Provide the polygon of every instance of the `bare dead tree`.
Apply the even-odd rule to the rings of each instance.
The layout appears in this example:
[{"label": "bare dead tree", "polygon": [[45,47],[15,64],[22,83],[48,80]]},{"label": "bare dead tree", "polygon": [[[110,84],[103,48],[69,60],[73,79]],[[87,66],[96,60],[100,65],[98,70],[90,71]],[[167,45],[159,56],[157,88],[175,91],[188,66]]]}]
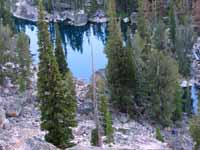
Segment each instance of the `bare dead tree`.
[{"label": "bare dead tree", "polygon": [[98,142],[97,146],[101,147],[102,145],[101,135],[100,130],[100,123],[99,119],[98,106],[97,98],[96,93],[96,86],[95,71],[94,60],[93,49],[92,42],[90,43],[91,47],[91,55],[92,61],[91,59],[92,63],[91,61],[92,65],[92,76],[93,92],[93,98],[94,114],[94,119],[96,126],[96,127],[98,134]]}]

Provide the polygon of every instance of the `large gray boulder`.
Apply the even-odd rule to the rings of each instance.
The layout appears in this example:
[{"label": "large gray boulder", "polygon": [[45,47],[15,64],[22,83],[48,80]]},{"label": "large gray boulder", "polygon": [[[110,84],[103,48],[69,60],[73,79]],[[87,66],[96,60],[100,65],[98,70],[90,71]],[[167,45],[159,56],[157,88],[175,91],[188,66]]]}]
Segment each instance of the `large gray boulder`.
[{"label": "large gray boulder", "polygon": [[58,150],[56,147],[51,144],[44,141],[38,138],[34,137],[33,138],[27,139],[26,142],[26,150]]},{"label": "large gray boulder", "polygon": [[9,101],[11,102],[7,105],[6,112],[6,116],[11,117],[18,117],[20,114],[22,110],[22,106],[23,104],[22,100],[18,99],[14,99],[14,101]]},{"label": "large gray boulder", "polygon": [[93,102],[88,100],[86,101],[85,102],[80,104],[78,110],[79,113],[83,115],[84,114],[88,115],[89,114],[92,112],[93,112]]},{"label": "large gray boulder", "polygon": [[71,25],[78,26],[83,26],[87,24],[88,22],[88,16],[85,12],[84,10],[80,10],[80,11],[74,14],[74,17],[71,23],[73,24]]},{"label": "large gray boulder", "polygon": [[76,26],[82,26],[86,25],[88,21],[88,17],[87,14],[83,13],[84,14],[79,13],[75,15],[75,19],[74,24]]},{"label": "large gray boulder", "polygon": [[127,123],[130,119],[129,115],[124,113],[119,113],[117,116],[118,120],[122,123]]}]

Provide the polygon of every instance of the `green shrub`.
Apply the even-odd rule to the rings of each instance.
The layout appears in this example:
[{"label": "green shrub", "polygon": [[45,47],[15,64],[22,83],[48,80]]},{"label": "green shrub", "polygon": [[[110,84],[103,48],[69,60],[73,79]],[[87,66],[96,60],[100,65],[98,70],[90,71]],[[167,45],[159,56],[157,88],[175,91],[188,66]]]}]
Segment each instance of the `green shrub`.
[{"label": "green shrub", "polygon": [[193,118],[190,125],[190,132],[193,139],[196,143],[195,146],[195,150],[198,150],[200,147],[200,120],[199,116],[197,116]]},{"label": "green shrub", "polygon": [[98,144],[99,137],[98,136],[98,132],[97,128],[96,128],[92,130],[91,137],[91,143],[93,146],[97,146]]},{"label": "green shrub", "polygon": [[107,111],[105,117],[105,126],[106,124],[105,129],[105,134],[107,137],[107,138],[106,142],[109,143],[113,142],[113,133],[112,120],[111,115],[109,111]]},{"label": "green shrub", "polygon": [[164,142],[164,141],[163,137],[159,128],[156,128],[156,139],[162,142]]},{"label": "green shrub", "polygon": [[107,97],[104,95],[100,97],[101,101],[100,110],[102,112],[103,118],[103,123],[104,131],[105,135],[107,138],[106,142],[109,143],[111,143],[113,140],[113,132],[112,123],[112,119],[111,114],[109,110],[108,101]]},{"label": "green shrub", "polygon": [[24,92],[26,89],[26,85],[25,81],[21,75],[20,75],[18,80],[19,86],[19,90],[20,92]]}]

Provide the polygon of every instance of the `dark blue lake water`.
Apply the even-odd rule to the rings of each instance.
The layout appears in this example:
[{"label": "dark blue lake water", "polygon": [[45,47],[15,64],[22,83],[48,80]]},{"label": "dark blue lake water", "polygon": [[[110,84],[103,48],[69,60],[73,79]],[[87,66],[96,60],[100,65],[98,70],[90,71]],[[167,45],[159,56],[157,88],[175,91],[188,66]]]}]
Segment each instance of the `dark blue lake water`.
[{"label": "dark blue lake water", "polygon": [[[81,27],[76,27],[63,24],[60,24],[60,31],[64,49],[67,57],[68,64],[74,76],[80,79],[83,79],[87,81],[89,80],[92,73],[91,72],[91,50],[93,47],[94,59],[95,68],[96,70],[100,69],[105,68],[105,67],[107,63],[107,59],[105,54],[104,51],[106,41],[107,33],[107,24],[89,24],[85,26]],[[38,42],[37,34],[38,30],[36,24],[18,19],[15,20],[15,21],[17,28],[18,31],[23,31],[29,36],[30,40],[30,50],[32,55],[33,53],[33,63],[36,64],[39,62],[38,55],[38,46],[37,42]],[[55,29],[53,24],[49,24],[49,31],[51,35],[51,38],[53,44],[55,40]]]}]

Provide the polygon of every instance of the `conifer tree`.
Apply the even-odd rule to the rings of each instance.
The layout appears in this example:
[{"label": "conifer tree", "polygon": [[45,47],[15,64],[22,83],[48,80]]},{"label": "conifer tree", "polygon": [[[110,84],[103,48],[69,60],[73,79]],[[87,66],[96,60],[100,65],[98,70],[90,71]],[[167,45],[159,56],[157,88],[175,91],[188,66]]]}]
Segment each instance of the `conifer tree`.
[{"label": "conifer tree", "polygon": [[15,63],[16,62],[16,58],[15,55],[10,55],[11,53],[9,52],[14,50],[11,47],[11,41],[12,33],[9,27],[7,26],[3,26],[1,23],[0,25],[0,55],[1,53],[0,58],[0,85],[3,85],[3,82],[6,76],[16,78],[16,73],[15,73],[8,71],[4,70],[2,66],[4,66],[8,61],[11,62]]},{"label": "conifer tree", "polygon": [[11,1],[5,0],[0,0],[0,23],[3,23],[1,24],[6,25],[10,27],[11,30],[12,28],[12,31],[15,31],[15,27],[11,12],[10,11]]},{"label": "conifer tree", "polygon": [[145,88],[147,97],[146,98],[149,103],[149,106],[147,107],[148,113],[152,118],[160,123],[165,126],[169,125],[171,123],[172,117],[173,114],[176,108],[175,103],[177,97],[176,96],[178,80],[179,79],[178,66],[175,60],[174,60],[168,55],[160,51],[154,50],[149,57],[149,60],[147,64],[147,69],[145,72]]},{"label": "conifer tree", "polygon": [[134,87],[135,77],[135,67],[133,61],[133,57],[131,49],[123,47],[123,45],[120,32],[119,25],[117,21],[116,15],[115,0],[110,0],[109,2],[109,6],[108,13],[110,18],[109,27],[109,35],[106,48],[106,52],[108,60],[107,71],[107,76],[108,84],[111,96],[111,99],[114,105],[119,111],[126,112],[130,112],[133,108],[133,100],[132,95]]},{"label": "conifer tree", "polygon": [[183,98],[182,100],[183,94],[182,88],[178,85],[180,84],[177,84],[176,89],[175,98],[174,99],[175,111],[173,113],[173,119],[172,117],[173,121],[181,120],[182,116],[183,102]]},{"label": "conifer tree", "polygon": [[66,57],[65,57],[63,49],[61,40],[60,35],[59,27],[60,26],[56,25],[56,43],[55,54],[56,58],[59,68],[60,73],[63,74],[65,74],[68,70],[69,72],[68,66],[66,61]]},{"label": "conifer tree", "polygon": [[29,78],[30,72],[31,58],[29,50],[29,44],[27,36],[26,37],[25,33],[21,33],[18,35],[17,44],[17,54],[18,62],[20,66],[19,75],[18,74],[19,78],[18,80],[20,87],[20,91],[22,92],[29,86],[30,82]]},{"label": "conifer tree", "polygon": [[71,80],[69,81],[70,77],[66,77],[66,81],[64,82],[61,77],[56,59],[53,53],[52,44],[51,46],[50,37],[48,31],[48,26],[44,19],[44,10],[41,0],[39,3],[39,15],[38,30],[39,28],[38,35],[38,42],[40,55],[39,57],[40,59],[38,77],[38,95],[40,99],[41,119],[41,128],[49,132],[45,135],[45,139],[49,142],[52,143],[60,148],[68,147],[72,145],[71,141],[73,138],[71,129],[75,124],[75,103],[70,103],[72,101],[74,102],[74,95],[72,95],[71,84]]},{"label": "conifer tree", "polygon": [[196,143],[195,144],[194,150],[199,150],[200,146],[200,116],[198,115],[199,116],[194,116],[191,121],[190,124],[190,132],[193,139]]},{"label": "conifer tree", "polygon": [[152,47],[156,49],[161,50],[165,48],[165,30],[166,28],[164,23],[160,18],[154,28],[154,32],[152,40],[151,44],[152,42]]},{"label": "conifer tree", "polygon": [[97,128],[96,128],[92,130],[91,135],[91,141],[90,141],[93,146],[98,146],[99,136],[98,137],[98,132]]},{"label": "conifer tree", "polygon": [[156,139],[162,142],[164,142],[164,139],[161,133],[160,128],[156,128]]},{"label": "conifer tree", "polygon": [[169,23],[170,33],[170,37],[172,44],[172,48],[174,52],[175,50],[175,48],[176,44],[175,46],[176,42],[176,21],[174,9],[175,9],[175,5],[174,0],[171,0],[170,3],[169,18]]},{"label": "conifer tree", "polygon": [[109,110],[108,101],[106,96],[105,95],[101,95],[100,97],[101,105],[100,109],[102,113],[103,117],[103,122],[104,132],[107,137],[107,142],[110,143],[113,141],[113,134],[112,121],[111,114]]},{"label": "conifer tree", "polygon": [[145,37],[147,33],[147,30],[146,23],[147,25],[144,12],[144,0],[137,0],[138,8],[137,23],[137,29],[140,35],[144,40],[145,38]]}]

